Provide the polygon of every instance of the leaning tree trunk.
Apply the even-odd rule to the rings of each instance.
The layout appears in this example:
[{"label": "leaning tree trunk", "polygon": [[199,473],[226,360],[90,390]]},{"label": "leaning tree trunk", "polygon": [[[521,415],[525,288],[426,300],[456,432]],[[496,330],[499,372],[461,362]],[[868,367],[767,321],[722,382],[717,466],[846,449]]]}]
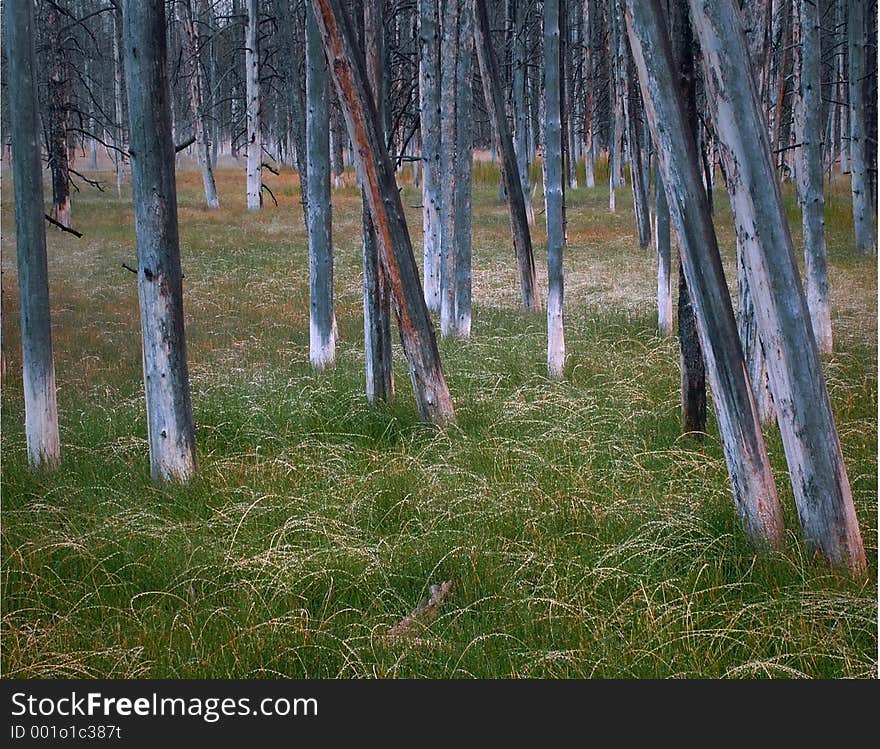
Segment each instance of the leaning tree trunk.
[{"label": "leaning tree trunk", "polygon": [[313,12],[306,7],[306,99],[307,103],[306,122],[306,206],[308,233],[310,280],[310,359],[312,366],[319,370],[335,362],[336,329],[334,311],[332,225],[330,178],[328,97],[329,91],[323,48]]},{"label": "leaning tree trunk", "polygon": [[60,449],[53,351],[52,347],[40,145],[38,140],[40,132],[37,96],[33,3],[29,2],[6,2],[4,6],[6,41],[8,95],[14,106],[9,107],[9,125],[11,133],[19,296],[20,308],[26,443],[29,464],[33,468],[55,467],[60,462]]},{"label": "leaning tree trunk", "polygon": [[525,204],[515,153],[506,114],[505,101],[494,53],[491,46],[490,29],[485,0],[474,0],[474,34],[475,44],[486,104],[494,130],[496,148],[501,157],[501,172],[507,198],[514,247],[518,269],[522,303],[525,310],[535,312],[541,311],[540,291],[538,285]]},{"label": "leaning tree trunk", "polygon": [[195,441],[186,352],[175,174],[175,150],[171,132],[170,93],[166,72],[166,29],[164,0],[124,0],[123,33],[137,249],[143,360],[151,470],[154,481],[188,481],[195,469]]},{"label": "leaning tree trunk", "polygon": [[851,187],[856,248],[859,253],[873,253],[875,247],[874,232],[874,209],[871,203],[868,172],[867,141],[868,135],[867,106],[869,95],[868,86],[870,82],[866,61],[869,29],[867,18],[867,2],[863,0],[849,0],[848,37],[848,49],[849,69],[848,73],[851,177]]},{"label": "leaning tree trunk", "polygon": [[259,16],[259,0],[247,0],[247,14],[245,24],[245,73],[246,95],[246,182],[247,206],[249,210],[259,210],[262,206],[262,145],[261,122],[262,117],[260,85],[258,36]]},{"label": "leaning tree trunk", "polygon": [[457,80],[455,186],[455,211],[454,266],[455,270],[454,295],[455,318],[453,331],[456,336],[469,338],[471,330],[472,304],[472,175],[473,153],[472,97],[473,57],[473,0],[462,0],[459,22],[458,51],[456,74]]},{"label": "leaning tree trunk", "polygon": [[456,209],[456,134],[458,121],[457,114],[457,69],[459,53],[458,40],[459,12],[460,0],[447,0],[441,7],[441,48],[444,52],[444,63],[441,67],[440,78],[441,121],[440,128],[440,173],[441,191],[440,214],[441,229],[440,246],[440,300],[441,336],[445,337],[453,334],[455,325],[455,269]]},{"label": "leaning tree trunk", "polygon": [[734,499],[747,533],[757,543],[779,545],[783,538],[783,521],[767,452],[745,371],[732,308],[707,200],[700,175],[696,149],[676,78],[669,38],[659,0],[626,0],[626,23],[660,170],[667,195],[671,218],[680,244],[682,261],[688,280],[713,390],[719,428],[732,484]]},{"label": "leaning tree trunk", "polygon": [[754,301],[758,330],[766,357],[769,379],[798,512],[807,542],[819,549],[831,564],[862,573],[867,564],[840,445],[804,293],[801,285],[780,189],[752,75],[742,73],[750,69],[740,13],[730,0],[718,0],[710,4],[689,0],[695,28],[700,38],[710,105],[726,163],[727,185],[732,201],[736,231],[745,253],[745,264]]},{"label": "leaning tree trunk", "polygon": [[46,19],[47,25],[53,32],[48,45],[48,121],[47,125],[48,139],[48,163],[51,175],[53,203],[53,218],[64,226],[72,226],[69,166],[68,131],[70,126],[72,83],[72,70],[65,52],[66,37],[61,31],[66,25],[66,19],[56,5],[50,5]]},{"label": "leaning tree trunk", "polygon": [[429,309],[436,312],[440,312],[440,190],[440,52],[438,3],[434,0],[420,0],[419,6],[420,20],[420,65],[419,70],[420,122],[422,141],[423,174],[422,179],[424,248],[423,255],[425,300]]},{"label": "leaning tree trunk", "polygon": [[565,360],[564,319],[564,288],[563,255],[565,241],[563,211],[563,178],[560,77],[560,0],[545,0],[543,21],[544,33],[545,106],[544,139],[544,186],[546,210],[548,266],[547,338],[547,359],[549,376],[555,378],[562,378]]},{"label": "leaning tree trunk", "polygon": [[802,213],[807,301],[815,338],[821,353],[830,353],[832,349],[832,336],[826,255],[823,182],[824,176],[821,136],[821,52],[820,29],[821,15],[819,5],[815,0],[799,0],[801,41],[801,75],[798,114],[798,128],[802,159],[798,174],[798,184]]},{"label": "leaning tree trunk", "polygon": [[194,134],[198,157],[201,166],[206,203],[209,208],[215,209],[220,207],[211,161],[210,148],[204,102],[204,89],[197,13],[193,6],[194,0],[186,0],[182,3],[184,16],[183,25],[185,50],[190,66],[190,98],[193,117]]},{"label": "leaning tree trunk", "polygon": [[321,34],[332,77],[352,142],[360,181],[366,192],[368,205],[379,248],[381,262],[391,289],[404,350],[407,358],[415,396],[421,418],[441,425],[454,419],[453,405],[443,372],[433,326],[425,303],[393,167],[381,135],[381,125],[371,96],[363,61],[343,0],[311,0]]},{"label": "leaning tree trunk", "polygon": [[[369,402],[388,401],[394,397],[394,385],[391,330],[390,323],[390,300],[388,279],[381,265],[376,235],[368,203],[367,189],[362,184],[363,264],[363,294],[365,351],[366,394]],[[386,135],[383,127],[385,103],[384,97],[383,4],[366,2],[364,6],[364,29],[367,82],[371,91],[379,125],[379,137],[386,145]],[[343,141],[340,125],[337,143]]]}]

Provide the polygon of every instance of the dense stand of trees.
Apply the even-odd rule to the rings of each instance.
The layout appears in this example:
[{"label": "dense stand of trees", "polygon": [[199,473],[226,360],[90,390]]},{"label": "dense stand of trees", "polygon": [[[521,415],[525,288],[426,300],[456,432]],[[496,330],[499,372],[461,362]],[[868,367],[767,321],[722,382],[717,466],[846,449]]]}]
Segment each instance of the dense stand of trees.
[{"label": "dense stand of trees", "polygon": [[[131,178],[138,248],[138,279],[151,463],[156,481],[187,480],[195,469],[195,440],[188,384],[174,171],[183,151],[201,168],[207,208],[221,208],[214,171],[221,157],[244,170],[247,208],[263,210],[273,174],[290,167],[299,173],[310,266],[310,360],[318,370],[334,363],[337,332],[334,310],[332,192],[353,165],[362,194],[365,391],[370,402],[394,398],[392,322],[396,322],[421,418],[442,426],[455,418],[434,332],[464,338],[471,336],[472,166],[477,149],[492,152],[510,219],[510,255],[526,313],[543,310],[534,246],[547,240],[547,373],[560,378],[565,372],[564,297],[567,191],[578,187],[580,165],[589,190],[607,168],[610,212],[627,182],[632,192],[634,244],[657,252],[657,330],[680,338],[682,431],[696,438],[705,432],[708,378],[738,510],[747,533],[759,544],[779,545],[783,537],[782,514],[761,430],[775,417],[780,427],[804,536],[833,564],[860,572],[866,563],[821,365],[833,345],[824,225],[825,187],[829,179],[850,181],[856,250],[870,255],[876,249],[877,143],[877,2],[867,0],[327,0],[8,0],[4,5],[4,146],[10,146],[14,174],[28,447],[33,466],[59,462],[40,159],[50,174],[52,226],[73,229],[77,190],[106,188],[99,164],[113,173],[118,197]],[[729,195],[737,237],[737,308],[735,313],[721,264],[712,216],[719,179]],[[422,196],[422,264],[417,264],[396,178],[409,168]],[[794,181],[802,214],[805,279],[800,277],[779,183]],[[536,220],[533,163],[541,165],[546,235]],[[679,256],[677,327],[671,289]]]}]

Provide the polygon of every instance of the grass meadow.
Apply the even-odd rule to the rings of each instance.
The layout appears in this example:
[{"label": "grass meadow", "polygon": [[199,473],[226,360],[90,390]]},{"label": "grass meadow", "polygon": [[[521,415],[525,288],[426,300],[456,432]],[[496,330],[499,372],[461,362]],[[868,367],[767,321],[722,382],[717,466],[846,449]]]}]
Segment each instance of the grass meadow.
[{"label": "grass meadow", "polygon": [[[372,407],[364,401],[360,262],[360,198],[352,176],[333,195],[339,337],[337,366],[317,374],[308,363],[308,263],[298,184],[289,170],[265,177],[280,203],[253,214],[245,210],[244,168],[218,172],[222,210],[204,209],[199,172],[181,170],[178,183],[189,358],[198,450],[198,476],[189,486],[154,487],[149,477],[135,277],[120,265],[136,263],[130,191],[117,198],[110,171],[102,174],[109,191],[75,193],[73,215],[82,240],[49,228],[49,262],[63,461],[56,473],[29,472],[24,440],[11,180],[6,172],[2,187],[4,324],[8,371],[2,386],[2,669],[4,677],[103,678],[417,677],[448,678],[877,677],[877,265],[853,252],[848,185],[838,180],[829,188],[827,221],[835,352],[823,360],[871,570],[861,581],[836,574],[803,547],[776,428],[767,433],[788,529],[784,550],[757,555],[745,540],[735,513],[713,414],[702,443],[679,436],[678,343],[655,332],[655,255],[638,247],[629,188],[619,191],[617,214],[609,214],[607,186],[567,192],[566,307],[567,366],[563,382],[545,376],[545,319],[521,313],[508,221],[492,166],[477,165],[474,198],[474,326],[471,340],[439,343],[458,421],[443,432],[419,424],[400,346],[395,344],[397,397],[388,406]],[[430,585],[449,580],[453,588],[435,618],[414,636],[388,640],[386,631],[413,610]],[[719,236],[735,294],[733,234],[726,196],[715,200]],[[421,195],[405,179],[402,193],[417,257],[421,258]],[[542,287],[547,292],[542,215],[533,234]],[[800,220],[791,186],[785,187],[795,245],[800,250]]]}]

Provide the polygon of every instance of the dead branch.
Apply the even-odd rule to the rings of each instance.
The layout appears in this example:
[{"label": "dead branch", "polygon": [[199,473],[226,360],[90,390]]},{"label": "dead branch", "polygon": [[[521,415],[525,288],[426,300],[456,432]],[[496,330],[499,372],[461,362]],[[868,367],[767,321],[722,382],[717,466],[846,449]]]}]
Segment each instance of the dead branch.
[{"label": "dead branch", "polygon": [[63,231],[71,234],[80,239],[83,235],[82,233],[76,230],[66,226],[53,218],[48,214],[44,214],[45,219],[50,223]]},{"label": "dead branch", "polygon": [[175,153],[178,153],[191,145],[196,141],[195,136],[190,136],[187,140],[175,146]]},{"label": "dead branch", "polygon": [[430,585],[430,596],[422,599],[417,607],[407,616],[389,629],[384,639],[389,640],[407,635],[419,626],[423,626],[434,619],[438,612],[439,607],[448,596],[452,585],[451,581],[446,581],[439,585]]}]

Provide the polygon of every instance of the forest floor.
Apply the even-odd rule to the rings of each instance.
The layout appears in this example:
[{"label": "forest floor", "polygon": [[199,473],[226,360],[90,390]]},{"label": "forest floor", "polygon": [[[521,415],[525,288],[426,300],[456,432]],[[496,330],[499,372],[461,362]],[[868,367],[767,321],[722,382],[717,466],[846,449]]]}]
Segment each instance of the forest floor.
[{"label": "forest floor", "polygon": [[[470,341],[442,340],[440,347],[458,418],[444,433],[419,424],[401,351],[395,342],[397,398],[387,407],[370,407],[363,394],[359,192],[352,186],[334,191],[337,311],[340,336],[336,368],[316,374],[308,363],[308,263],[295,177],[266,175],[280,205],[252,215],[244,209],[244,169],[218,174],[222,210],[203,209],[200,174],[179,173],[180,218],[190,369],[198,448],[198,477],[186,487],[155,488],[149,475],[135,278],[120,263],[136,264],[130,192],[118,200],[107,172],[108,193],[75,193],[73,214],[81,239],[49,229],[50,274],[63,462],[57,473],[29,473],[24,442],[11,181],[4,178],[2,205],[7,376],[2,389],[2,669],[5,677],[865,677],[877,675],[877,264],[853,252],[847,185],[837,181],[828,198],[828,234],[835,351],[824,364],[871,571],[860,582],[835,574],[802,546],[778,432],[767,433],[784,507],[788,541],[781,552],[757,555],[747,544],[736,516],[713,415],[703,443],[679,436],[677,341],[655,332],[655,255],[637,246],[629,188],[620,191],[616,216],[609,213],[607,188],[568,190],[566,269],[567,370],[561,383],[545,376],[545,319],[521,313],[506,212],[490,167],[479,166],[474,198],[474,326]],[[407,637],[387,638],[388,630],[414,609],[432,584],[453,584],[435,619]],[[732,230],[726,196],[715,199],[728,279],[735,279]],[[418,258],[421,250],[420,194],[408,183],[402,193]],[[544,232],[540,215],[534,241],[546,295]],[[785,188],[796,247],[800,241],[799,213],[789,185]]]}]

